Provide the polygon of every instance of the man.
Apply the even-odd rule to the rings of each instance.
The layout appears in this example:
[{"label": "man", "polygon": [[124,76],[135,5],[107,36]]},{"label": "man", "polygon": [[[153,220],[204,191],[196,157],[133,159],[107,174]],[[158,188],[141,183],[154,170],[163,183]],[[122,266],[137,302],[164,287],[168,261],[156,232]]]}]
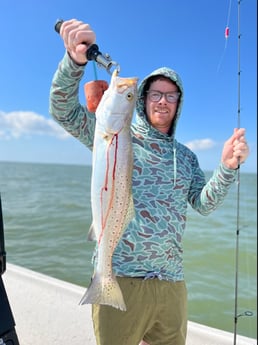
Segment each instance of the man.
[{"label": "man", "polygon": [[[182,251],[182,238],[184,233],[188,203],[200,214],[207,215],[218,207],[223,201],[230,187],[236,178],[239,165],[245,161],[249,153],[244,129],[235,129],[233,135],[225,142],[220,163],[210,180],[206,183],[204,174],[194,153],[175,139],[175,132],[183,101],[183,87],[178,73],[168,68],[164,67],[154,71],[141,82],[138,89],[136,123],[132,125],[132,138],[134,157],[133,179],[132,179],[135,216],[126,229],[114,253],[112,264],[124,297],[127,311],[121,311],[106,305],[92,305],[92,315],[97,345],[138,345],[143,338],[142,344],[159,345],[185,345],[187,325],[187,293],[184,279]],[[60,34],[64,41],[66,52],[54,76],[50,94],[50,114],[69,132],[92,150],[95,125],[95,115],[78,102],[78,89],[87,63],[86,54],[87,48],[95,42],[96,36],[89,25],[74,19],[62,23]]]}]

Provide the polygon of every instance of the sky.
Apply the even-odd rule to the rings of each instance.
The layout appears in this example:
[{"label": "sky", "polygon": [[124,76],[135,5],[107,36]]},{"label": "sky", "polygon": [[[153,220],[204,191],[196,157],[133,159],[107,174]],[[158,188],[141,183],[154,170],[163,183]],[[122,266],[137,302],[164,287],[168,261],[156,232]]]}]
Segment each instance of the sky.
[{"label": "sky", "polygon": [[[183,108],[176,132],[176,140],[188,146],[197,154],[202,170],[214,170],[218,165],[224,143],[238,126],[246,128],[246,136],[250,149],[250,155],[240,170],[244,172],[257,172],[257,0],[236,0],[158,0],[146,0],[134,1],[130,0],[86,1],[48,0],[36,2],[32,0],[0,0],[0,40],[1,44],[0,65],[0,161],[52,163],[91,165],[91,152],[76,139],[67,134],[53,119],[49,111],[49,92],[53,76],[65,51],[62,39],[54,30],[54,25],[58,19],[68,20],[74,18],[89,23],[96,34],[96,41],[101,52],[110,54],[111,58],[120,65],[122,77],[137,76],[139,81],[156,68],[167,66],[178,72],[182,79],[185,91]],[[85,105],[84,84],[95,79],[94,66],[93,62],[88,62],[80,88],[80,102]],[[105,69],[97,67],[97,79],[103,79],[109,82],[110,76]],[[225,39],[225,29],[229,27],[229,36]]]}]

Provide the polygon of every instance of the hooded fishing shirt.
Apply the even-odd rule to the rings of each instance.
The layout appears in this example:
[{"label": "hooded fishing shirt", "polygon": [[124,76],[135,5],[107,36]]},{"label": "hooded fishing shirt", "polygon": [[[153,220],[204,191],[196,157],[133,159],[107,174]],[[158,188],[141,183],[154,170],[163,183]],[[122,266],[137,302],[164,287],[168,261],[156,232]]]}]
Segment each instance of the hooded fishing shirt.
[{"label": "hooded fishing shirt", "polygon": [[[184,279],[183,266],[183,251],[182,240],[186,224],[188,204],[202,215],[207,215],[218,207],[223,201],[230,187],[236,178],[237,171],[229,169],[220,164],[207,183],[204,173],[200,168],[197,157],[190,149],[175,140],[176,127],[181,111],[184,93],[182,83],[177,73],[169,68],[163,67],[154,71],[139,84],[136,108],[136,121],[131,127],[134,161],[132,187],[135,215],[133,219],[125,230],[113,254],[113,269],[116,275],[120,276],[150,278],[156,277],[160,279],[172,281],[179,281]],[[54,76],[50,93],[50,112],[57,122],[92,151],[95,126],[95,115],[89,112],[86,107],[79,103],[79,85],[84,73],[85,66],[79,66],[72,61],[66,52]],[[165,134],[152,127],[146,118],[143,93],[147,79],[155,75],[160,75],[168,78],[176,84],[181,94],[178,105],[176,114],[169,134]]]}]

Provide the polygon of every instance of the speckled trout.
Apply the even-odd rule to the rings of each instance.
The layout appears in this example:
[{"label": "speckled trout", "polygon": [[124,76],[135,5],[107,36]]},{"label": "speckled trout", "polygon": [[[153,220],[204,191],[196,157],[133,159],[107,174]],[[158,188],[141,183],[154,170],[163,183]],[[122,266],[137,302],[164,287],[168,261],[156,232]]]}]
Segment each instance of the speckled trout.
[{"label": "speckled trout", "polygon": [[126,227],[134,215],[134,210],[131,186],[132,182],[133,159],[131,135],[130,130],[137,93],[137,86],[138,78],[134,77],[130,78],[123,78],[118,76],[117,69],[112,74],[110,85],[105,92],[96,110],[96,122],[93,151],[91,190],[91,198],[92,216],[93,220],[88,237],[97,241],[97,253],[94,273],[90,284],[79,304],[103,304],[112,306],[121,310],[126,310],[124,299],[118,283],[112,269],[112,256],[117,245]]}]

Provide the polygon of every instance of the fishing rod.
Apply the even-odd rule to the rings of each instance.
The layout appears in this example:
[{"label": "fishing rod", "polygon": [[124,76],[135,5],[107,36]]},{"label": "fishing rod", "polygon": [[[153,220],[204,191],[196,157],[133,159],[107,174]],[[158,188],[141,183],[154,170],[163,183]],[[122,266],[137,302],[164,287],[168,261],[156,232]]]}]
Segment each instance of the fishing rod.
[{"label": "fishing rod", "polygon": [[[239,262],[239,246],[240,224],[240,160],[238,166],[237,181],[237,204],[236,227],[236,239],[235,262],[235,295],[234,318],[234,340],[233,345],[237,344],[236,339],[237,341],[237,325],[239,317],[244,316],[251,316],[254,314],[250,311],[246,311],[238,315],[238,284]],[[240,128],[240,124],[241,118],[240,114],[241,110],[240,94],[241,84],[241,75],[240,52],[241,34],[240,29],[240,4],[242,0],[238,0],[238,87],[237,96],[238,100],[237,113],[237,128]]]},{"label": "fishing rod", "polygon": [[[92,61],[90,60],[96,61],[96,62],[99,67],[105,68],[110,75],[112,75],[113,68],[114,70],[115,68],[119,74],[120,70],[120,65],[116,62],[112,60],[110,55],[106,53],[107,54],[102,54],[99,50],[99,48],[97,44],[91,44],[88,48],[86,54],[86,56],[87,60]],[[58,19],[56,23],[54,28],[57,33],[60,33],[61,25],[63,24],[64,20],[60,19]]]}]

